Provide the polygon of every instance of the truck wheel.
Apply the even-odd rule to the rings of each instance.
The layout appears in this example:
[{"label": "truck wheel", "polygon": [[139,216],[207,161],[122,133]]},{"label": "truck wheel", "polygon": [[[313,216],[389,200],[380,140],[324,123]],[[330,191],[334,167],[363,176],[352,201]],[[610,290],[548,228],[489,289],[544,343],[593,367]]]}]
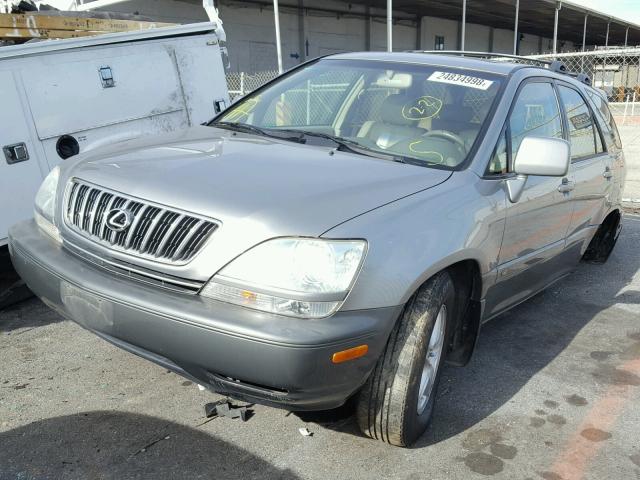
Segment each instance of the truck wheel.
[{"label": "truck wheel", "polygon": [[397,446],[409,446],[423,434],[429,424],[432,414],[446,348],[449,343],[449,326],[453,323],[454,301],[454,285],[448,272],[441,272],[422,286],[409,302],[391,334],[384,352],[358,397],[356,411],[358,424],[365,435]]}]

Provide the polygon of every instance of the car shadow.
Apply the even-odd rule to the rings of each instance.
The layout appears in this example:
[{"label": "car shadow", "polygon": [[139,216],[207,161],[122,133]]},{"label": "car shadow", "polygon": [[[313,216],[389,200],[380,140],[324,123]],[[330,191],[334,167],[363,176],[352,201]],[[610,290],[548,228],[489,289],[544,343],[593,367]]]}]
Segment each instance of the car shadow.
[{"label": "car shadow", "polygon": [[2,319],[2,312],[6,309],[21,302],[33,297],[32,293],[20,278],[18,274],[13,267],[7,247],[0,247],[0,322]]},{"label": "car shadow", "polygon": [[108,480],[175,478],[239,479],[246,480],[251,478],[293,480],[300,478],[289,470],[282,470],[245,450],[198,429],[154,417],[124,412],[91,411],[73,415],[63,416],[37,421],[15,429],[0,433],[0,478],[32,479],[97,478]]},{"label": "car shadow", "polygon": [[[532,378],[563,352],[581,330],[603,311],[614,305],[640,305],[640,290],[627,290],[621,293],[640,269],[640,257],[635,252],[640,233],[640,217],[630,217],[617,245],[606,265],[580,264],[572,274],[529,300],[484,325],[471,362],[464,368],[446,366],[442,375],[432,425],[416,444],[415,449],[438,443],[469,429],[490,415],[514,397]],[[353,414],[352,402],[345,407],[331,412],[296,413],[305,421],[314,422],[327,428],[360,436]],[[595,361],[587,355],[585,361]]]},{"label": "car shadow", "polygon": [[5,334],[18,335],[27,332],[34,328],[42,327],[52,323],[62,322],[64,318],[52,310],[34,296],[18,303],[13,304],[0,310],[0,335]]}]

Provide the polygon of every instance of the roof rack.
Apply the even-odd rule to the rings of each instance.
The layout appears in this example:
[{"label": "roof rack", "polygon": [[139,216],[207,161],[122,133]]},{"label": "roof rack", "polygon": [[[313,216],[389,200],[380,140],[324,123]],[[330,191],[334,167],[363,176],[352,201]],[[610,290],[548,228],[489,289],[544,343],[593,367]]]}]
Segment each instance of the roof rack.
[{"label": "roof rack", "polygon": [[487,52],[449,50],[448,50],[410,50],[411,53],[439,54],[444,55],[454,55],[485,59],[498,59],[515,60],[515,63],[523,63],[529,65],[543,67],[555,73],[565,74],[574,77],[582,83],[591,86],[591,79],[587,74],[583,73],[570,72],[562,61],[556,60],[551,61],[535,59],[528,57],[508,54]]}]

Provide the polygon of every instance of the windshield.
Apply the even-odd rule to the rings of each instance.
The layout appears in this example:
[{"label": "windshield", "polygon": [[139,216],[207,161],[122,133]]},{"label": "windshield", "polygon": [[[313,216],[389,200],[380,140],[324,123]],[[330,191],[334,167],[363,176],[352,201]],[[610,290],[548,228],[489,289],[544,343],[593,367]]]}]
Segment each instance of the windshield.
[{"label": "windshield", "polygon": [[326,139],[332,138],[365,152],[386,154],[418,165],[455,167],[464,162],[483,125],[500,86],[501,77],[483,72],[456,69],[447,67],[371,61],[353,61],[325,59],[309,65],[283,77],[262,90],[244,98],[214,120],[211,126],[243,127],[251,133],[281,134],[285,131],[290,135],[299,132]]}]

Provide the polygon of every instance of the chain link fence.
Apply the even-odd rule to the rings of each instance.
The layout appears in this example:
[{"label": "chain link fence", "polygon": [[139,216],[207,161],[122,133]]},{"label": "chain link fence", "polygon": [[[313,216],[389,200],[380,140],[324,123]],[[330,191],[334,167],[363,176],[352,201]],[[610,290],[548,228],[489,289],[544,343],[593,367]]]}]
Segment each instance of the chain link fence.
[{"label": "chain link fence", "polygon": [[[640,125],[640,48],[617,48],[611,47],[606,49],[600,48],[585,52],[577,52],[556,54],[534,55],[516,60],[505,55],[504,61],[535,64],[537,60],[549,61],[558,60],[562,61],[570,72],[584,73],[590,77],[593,86],[605,92],[608,98],[612,112],[620,124],[635,124]],[[236,72],[227,74],[227,82],[230,96],[232,101],[252,91],[278,76],[278,72],[273,70],[253,73]],[[323,92],[315,91],[312,86],[299,94],[305,96],[305,101],[314,97],[323,96]]]},{"label": "chain link fence", "polygon": [[272,71],[263,71],[250,74],[243,72],[228,73],[226,77],[229,93],[231,100],[232,101],[247,94],[278,76],[278,70],[274,70]]},{"label": "chain link fence", "polygon": [[593,51],[531,56],[527,58],[547,61],[558,60],[564,63],[569,71],[579,73],[584,73],[590,77],[593,86],[605,92],[609,100],[611,109],[618,123],[625,124],[640,124],[640,48],[597,48]]}]

